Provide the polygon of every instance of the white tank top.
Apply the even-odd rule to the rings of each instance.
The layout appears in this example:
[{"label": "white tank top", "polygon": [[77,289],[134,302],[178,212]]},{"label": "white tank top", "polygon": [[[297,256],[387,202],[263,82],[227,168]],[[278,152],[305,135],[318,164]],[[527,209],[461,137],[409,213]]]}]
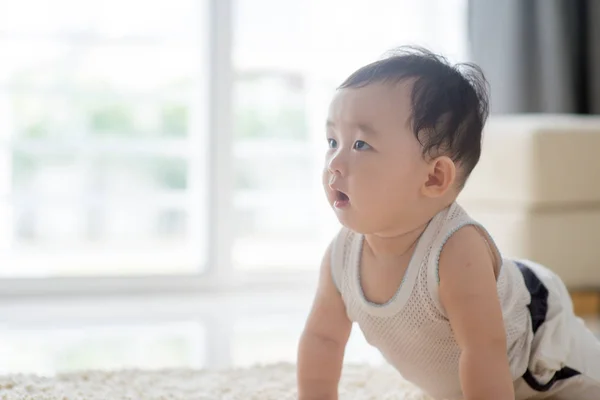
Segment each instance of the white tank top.
[{"label": "white tank top", "polygon": [[429,223],[418,242],[401,284],[394,296],[386,304],[374,304],[365,298],[360,282],[360,262],[364,236],[343,228],[333,243],[331,261],[333,280],[343,299],[349,319],[358,324],[368,342],[379,350],[388,362],[396,368],[404,378],[414,383],[434,398],[455,399],[463,398],[459,377],[459,364],[460,350],[438,295],[438,261],[443,246],[452,234],[466,225],[476,225],[485,236],[491,249],[497,255],[500,266],[497,282],[497,292],[501,303],[505,327],[510,368],[514,380],[522,376],[527,369],[533,336],[528,308],[530,297],[521,273],[512,260],[502,259],[492,239],[484,228],[469,217],[457,203],[437,214]]}]

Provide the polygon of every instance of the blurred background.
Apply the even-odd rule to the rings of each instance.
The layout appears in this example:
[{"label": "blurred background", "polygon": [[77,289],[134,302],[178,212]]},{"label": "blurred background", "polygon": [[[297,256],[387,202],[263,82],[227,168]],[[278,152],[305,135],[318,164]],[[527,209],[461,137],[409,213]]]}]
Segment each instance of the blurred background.
[{"label": "blurred background", "polygon": [[[575,17],[588,15],[575,8],[567,25],[558,19],[568,2],[506,2],[504,7],[482,0],[307,0],[0,0],[0,373],[24,372],[49,373],[91,368],[226,367],[295,360],[296,344],[312,297],[322,253],[338,227],[321,190],[320,175],[326,143],[322,126],[334,88],[352,71],[397,45],[418,44],[446,55],[451,62],[478,61],[491,76],[494,113],[593,113],[579,92],[568,98],[569,91],[588,86],[578,65],[553,68],[566,77],[546,76],[550,82],[565,82],[562,97],[543,93],[522,104],[514,101],[523,94],[540,56],[550,65],[568,59],[574,46],[564,38],[560,49],[535,42],[523,46],[524,37],[544,39],[538,32],[576,32],[585,25]],[[377,363],[382,360],[354,330],[346,361]],[[535,32],[525,28],[510,36],[505,28],[511,21],[529,27],[532,20],[552,24]],[[539,4],[555,4],[554,14]],[[583,36],[567,35],[579,44]],[[549,103],[548,98],[573,99]],[[538,5],[519,10],[519,4]]]}]

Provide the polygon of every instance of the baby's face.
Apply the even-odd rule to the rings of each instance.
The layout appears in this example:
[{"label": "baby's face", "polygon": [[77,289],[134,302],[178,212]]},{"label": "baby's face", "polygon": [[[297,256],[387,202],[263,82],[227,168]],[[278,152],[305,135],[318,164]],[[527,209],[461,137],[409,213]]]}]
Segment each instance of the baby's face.
[{"label": "baby's face", "polygon": [[364,234],[373,233],[381,234],[400,228],[413,218],[419,207],[421,188],[428,176],[428,165],[422,156],[422,149],[411,129],[409,120],[411,113],[410,99],[411,83],[392,84],[376,83],[360,88],[339,89],[330,106],[326,131],[329,145],[323,175],[323,183],[330,203],[341,223],[351,229]]}]

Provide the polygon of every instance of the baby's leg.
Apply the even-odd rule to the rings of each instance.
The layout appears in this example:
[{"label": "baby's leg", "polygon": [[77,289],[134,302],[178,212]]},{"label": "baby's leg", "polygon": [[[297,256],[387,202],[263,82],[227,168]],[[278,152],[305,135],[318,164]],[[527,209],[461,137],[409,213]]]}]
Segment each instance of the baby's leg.
[{"label": "baby's leg", "polygon": [[596,400],[600,399],[600,384],[585,375],[577,375],[577,376],[556,382],[550,391],[544,392],[538,392],[531,388],[522,378],[515,382],[515,396],[516,400],[580,400]]},{"label": "baby's leg", "polygon": [[516,400],[531,399],[570,400],[600,400],[600,342],[583,324],[579,319],[573,317],[572,327],[574,335],[576,336],[575,344],[570,356],[566,363],[570,367],[579,373],[571,378],[557,380],[549,390],[544,392],[539,392],[532,389],[521,379],[515,383]]},{"label": "baby's leg", "polygon": [[600,399],[600,340],[586,327],[581,319],[574,316],[571,326],[575,335],[574,346],[566,363],[581,374],[557,383],[552,389],[550,399],[561,400],[575,399],[580,400],[585,400]]},{"label": "baby's leg", "polygon": [[552,400],[596,400],[600,399],[600,383],[584,375],[580,375],[558,382],[552,390],[547,399]]},{"label": "baby's leg", "polygon": [[548,289],[547,320],[542,324],[538,333],[546,329],[546,335],[538,336],[538,340],[542,343],[538,355],[542,355],[541,361],[550,354],[550,361],[559,359],[563,361],[562,365],[569,368],[575,375],[569,378],[557,380],[548,391],[539,392],[529,398],[537,399],[576,400],[600,399],[600,341],[573,312],[573,306],[568,292],[562,280],[549,270],[539,265],[530,263],[529,267],[533,269]]}]

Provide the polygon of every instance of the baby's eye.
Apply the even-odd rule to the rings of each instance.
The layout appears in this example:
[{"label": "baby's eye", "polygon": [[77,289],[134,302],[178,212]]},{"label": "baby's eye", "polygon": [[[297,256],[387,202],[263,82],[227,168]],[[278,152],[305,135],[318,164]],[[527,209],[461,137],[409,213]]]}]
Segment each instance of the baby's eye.
[{"label": "baby's eye", "polygon": [[359,150],[367,150],[371,148],[371,146],[365,142],[361,140],[357,140],[354,144],[354,149]]},{"label": "baby's eye", "polygon": [[326,139],[328,140],[329,148],[333,148],[331,149],[337,148],[337,141],[334,139],[328,138],[330,139]]}]

